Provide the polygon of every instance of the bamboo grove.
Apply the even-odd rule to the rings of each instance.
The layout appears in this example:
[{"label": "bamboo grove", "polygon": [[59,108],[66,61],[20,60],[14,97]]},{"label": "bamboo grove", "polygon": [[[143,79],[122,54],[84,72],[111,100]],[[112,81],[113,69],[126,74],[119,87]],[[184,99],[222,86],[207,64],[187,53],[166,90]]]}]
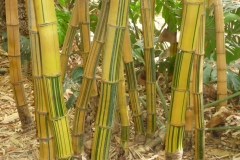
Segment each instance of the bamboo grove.
[{"label": "bamboo grove", "polygon": [[[175,67],[171,89],[171,102],[169,112],[157,82],[154,49],[154,30],[155,0],[140,0],[141,19],[143,31],[143,50],[145,64],[146,80],[145,86],[146,90],[146,126],[144,122],[141,105],[142,101],[139,97],[133,58],[128,19],[130,0],[101,0],[101,10],[92,42],[90,36],[89,0],[76,0],[71,16],[61,53],[59,51],[56,16],[53,0],[26,0],[29,28],[31,51],[32,71],[35,101],[35,118],[40,151],[40,159],[69,159],[80,158],[84,153],[84,128],[86,111],[90,97],[98,96],[97,85],[95,77],[99,59],[102,55],[102,74],[98,108],[94,124],[94,135],[91,154],[91,160],[102,160],[109,159],[109,154],[114,122],[117,118],[121,124],[121,145],[127,155],[128,153],[130,137],[130,115],[134,124],[135,140],[139,143],[141,135],[145,137],[145,143],[152,143],[155,134],[158,129],[157,123],[158,119],[156,109],[157,90],[165,106],[166,118],[165,159],[182,159],[184,137],[193,137],[193,118],[195,123],[195,159],[204,159],[205,132],[203,112],[204,107],[203,100],[203,63],[205,43],[205,0],[187,0],[183,1],[182,19],[178,47],[176,42],[171,45],[171,55],[177,48]],[[19,26],[17,5],[17,0],[5,0],[8,41],[8,53],[10,65],[10,75],[15,97],[16,104],[23,130],[33,123],[27,105],[23,84],[23,80],[21,71],[19,38]],[[62,86],[66,73],[68,60],[72,50],[72,44],[77,30],[80,30],[82,55],[84,71],[83,77],[76,103],[72,131],[69,126],[68,111],[64,102]],[[226,97],[226,72],[224,40],[223,11],[222,1],[214,0],[216,28],[218,78],[218,99]],[[129,109],[125,93],[128,92],[130,104]],[[226,105],[226,101],[218,105]]]}]

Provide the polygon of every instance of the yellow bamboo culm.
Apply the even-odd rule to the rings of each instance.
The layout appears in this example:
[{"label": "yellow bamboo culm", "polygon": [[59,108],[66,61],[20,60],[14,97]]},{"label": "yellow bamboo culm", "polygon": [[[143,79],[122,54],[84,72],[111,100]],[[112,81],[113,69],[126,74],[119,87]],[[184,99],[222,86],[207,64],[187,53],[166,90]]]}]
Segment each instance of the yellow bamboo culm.
[{"label": "yellow bamboo culm", "polygon": [[37,129],[37,134],[39,139],[40,153],[39,158],[42,159],[47,160],[51,160],[55,158],[53,139],[53,134],[52,129],[50,125],[50,121],[48,112],[45,98],[44,85],[42,73],[42,66],[39,39],[39,34],[37,30],[33,0],[27,0],[26,2],[28,7],[28,11],[29,33],[31,50],[32,66],[32,70],[34,90],[35,108],[35,117]]},{"label": "yellow bamboo culm", "polygon": [[128,151],[129,136],[130,132],[130,123],[128,110],[126,98],[126,93],[125,82],[124,75],[123,62],[120,63],[119,74],[119,82],[117,88],[117,104],[116,108],[119,110],[121,126],[121,145],[124,149],[126,154]]},{"label": "yellow bamboo culm", "polygon": [[144,58],[145,62],[146,80],[146,93],[147,101],[146,99],[147,107],[147,130],[146,128],[147,140],[152,137],[156,130],[156,73],[154,57],[153,35],[154,30],[153,27],[153,22],[152,18],[153,16],[152,14],[153,12],[151,8],[151,1],[149,0],[141,0],[141,15],[143,24],[143,28],[144,48]]},{"label": "yellow bamboo culm", "polygon": [[106,35],[106,43],[104,47],[103,64],[103,68],[101,86],[101,91],[98,110],[95,123],[95,129],[92,149],[91,160],[105,160],[109,159],[110,144],[112,133],[112,127],[114,120],[115,104],[117,91],[117,87],[119,80],[120,63],[122,63],[122,45],[124,36],[125,26],[126,28],[129,6],[129,0],[111,0],[108,18],[107,28]]},{"label": "yellow bamboo culm", "polygon": [[32,121],[27,102],[24,89],[23,82],[21,67],[21,57],[20,53],[19,34],[19,30],[18,9],[18,2],[17,0],[13,0],[9,1],[10,0],[5,0],[6,16],[7,29],[8,45],[8,52],[10,71],[10,81],[13,87],[13,89],[15,101],[17,108],[18,113],[22,126],[23,130],[24,129],[28,127],[32,124]]},{"label": "yellow bamboo culm", "polygon": [[134,123],[136,139],[138,141],[139,136],[144,134],[145,133],[143,121],[141,107],[140,109],[140,104],[139,100],[137,87],[136,76],[134,69],[134,62],[132,56],[132,50],[131,46],[129,30],[128,25],[126,28],[123,45],[123,59],[126,71],[126,75],[128,87],[129,96],[130,100],[130,107],[132,111],[132,114]]},{"label": "yellow bamboo culm", "polygon": [[178,160],[182,159],[182,155],[183,151],[182,144],[185,123],[186,113],[186,108],[188,103],[190,78],[191,74],[193,58],[194,52],[196,48],[196,44],[198,36],[200,22],[200,18],[203,12],[204,6],[204,0],[186,0],[184,6],[180,34],[179,44],[179,48],[180,52],[179,51],[176,57],[175,68],[173,76],[171,98],[172,98],[170,106],[170,109],[168,117],[168,122],[166,136],[166,143],[165,152],[167,160],[172,159]]},{"label": "yellow bamboo culm", "polygon": [[34,0],[34,8],[36,12],[36,16],[37,28],[39,32],[40,45],[41,53],[42,70],[44,85],[45,98],[49,114],[54,135],[55,159],[68,159],[72,158],[73,152],[69,126],[67,114],[67,110],[64,102],[62,89],[60,61],[59,49],[57,29],[56,15],[54,7],[54,1],[46,0]]},{"label": "yellow bamboo culm", "polygon": [[203,95],[203,65],[204,61],[205,37],[205,17],[204,13],[201,17],[199,32],[198,41],[196,45],[196,51],[194,57],[194,65],[193,75],[194,79],[193,84],[194,105],[195,121],[195,159],[203,160],[204,158],[205,152],[204,154],[205,148],[205,144],[204,117]]},{"label": "yellow bamboo culm", "polygon": [[75,113],[73,127],[73,132],[72,136],[73,142],[74,157],[79,158],[84,151],[83,138],[84,130],[84,126],[86,109],[91,92],[91,89],[93,84],[95,80],[95,73],[98,62],[103,45],[105,42],[105,38],[107,19],[108,14],[109,10],[109,6],[110,2],[107,0],[103,0],[102,3],[101,9],[101,13],[99,19],[94,36],[89,55],[88,56],[86,65],[84,69],[84,73],[79,95],[76,102]]},{"label": "yellow bamboo culm", "polygon": [[80,0],[77,0],[72,12],[70,21],[68,27],[67,32],[65,37],[61,54],[61,73],[62,71],[61,78],[62,82],[64,82],[65,75],[66,73],[67,67],[69,56],[69,55],[72,51],[72,46],[75,35],[78,28],[78,3],[76,3]]},{"label": "yellow bamboo culm", "polygon": [[[82,54],[83,62],[83,67],[85,68],[87,61],[90,50],[90,26],[89,9],[89,0],[78,0],[77,3],[79,12],[79,25],[81,37]],[[98,95],[97,88],[96,80],[94,78],[91,89],[90,97],[94,97]]]},{"label": "yellow bamboo culm", "polygon": [[[217,61],[216,59],[217,65],[217,99],[221,99],[226,97],[227,95],[227,83],[226,64],[225,43],[225,37],[224,22],[223,7],[222,0],[214,0],[214,12],[215,20],[216,38],[216,49]],[[227,106],[227,101],[223,101],[217,106],[217,110],[218,110],[223,106]]]}]

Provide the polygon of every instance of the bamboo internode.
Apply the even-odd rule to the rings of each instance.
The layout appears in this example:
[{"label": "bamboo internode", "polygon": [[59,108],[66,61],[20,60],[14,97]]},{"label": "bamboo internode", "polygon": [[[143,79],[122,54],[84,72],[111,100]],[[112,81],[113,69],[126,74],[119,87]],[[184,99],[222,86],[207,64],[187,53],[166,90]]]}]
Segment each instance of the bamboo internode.
[{"label": "bamboo internode", "polygon": [[16,0],[11,0],[13,1],[6,0],[5,2],[6,14],[7,29],[8,43],[8,52],[10,71],[10,81],[13,87],[13,89],[15,101],[17,108],[18,113],[22,126],[23,130],[33,123],[32,122],[31,116],[29,111],[24,89],[23,82],[21,67],[21,56],[20,51],[19,36],[20,38],[19,31],[18,8],[18,1]]}]

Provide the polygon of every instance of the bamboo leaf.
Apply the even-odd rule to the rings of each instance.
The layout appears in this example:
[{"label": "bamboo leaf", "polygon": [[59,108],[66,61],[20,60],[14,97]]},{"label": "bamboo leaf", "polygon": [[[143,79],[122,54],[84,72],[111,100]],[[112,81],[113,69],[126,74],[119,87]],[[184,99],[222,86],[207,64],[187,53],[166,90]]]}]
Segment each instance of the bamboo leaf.
[{"label": "bamboo leaf", "polygon": [[71,75],[72,77],[72,81],[77,83],[81,84],[82,80],[82,78],[84,71],[83,67],[77,67],[72,71]]},{"label": "bamboo leaf", "polygon": [[77,97],[73,94],[68,100],[66,103],[67,110],[68,109],[69,109],[73,107],[77,99]]},{"label": "bamboo leaf", "polygon": [[224,22],[225,24],[233,21],[240,20],[240,16],[236,14],[228,12],[224,14]]}]

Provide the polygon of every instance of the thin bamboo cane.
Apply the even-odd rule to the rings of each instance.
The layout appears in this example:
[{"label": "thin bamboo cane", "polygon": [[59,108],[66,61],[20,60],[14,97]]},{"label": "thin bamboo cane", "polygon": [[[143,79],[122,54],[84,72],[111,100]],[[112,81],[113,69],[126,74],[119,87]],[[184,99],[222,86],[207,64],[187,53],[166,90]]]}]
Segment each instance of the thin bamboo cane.
[{"label": "thin bamboo cane", "polygon": [[37,28],[39,32],[42,65],[42,71],[44,83],[44,89],[47,107],[49,114],[54,135],[55,159],[71,159],[73,152],[71,142],[70,131],[68,121],[67,112],[64,101],[63,96],[60,75],[61,70],[60,69],[60,64],[59,47],[57,34],[57,30],[56,15],[54,7],[54,1],[44,0],[34,0],[34,7],[36,12],[36,16]]},{"label": "thin bamboo cane", "polygon": [[[227,96],[227,82],[226,67],[226,63],[225,44],[225,37],[224,24],[223,7],[222,0],[215,0],[214,2],[215,16],[216,41],[216,49],[217,61],[216,59],[217,67],[217,99],[221,99]],[[217,110],[219,110],[221,106],[225,106],[227,105],[227,101],[226,101],[219,103],[219,105],[217,106]]]},{"label": "thin bamboo cane", "polygon": [[137,84],[136,79],[136,75],[134,69],[134,62],[132,56],[132,52],[130,38],[129,29],[127,25],[124,37],[123,48],[123,59],[126,70],[126,75],[128,87],[128,89],[130,100],[130,105],[132,112],[135,130],[136,138],[137,142],[139,137],[139,136],[144,134],[144,128],[142,114],[140,106],[140,104],[138,96]]},{"label": "thin bamboo cane", "polygon": [[95,125],[96,123],[95,129],[91,159],[96,160],[109,159],[109,155],[110,143],[112,131],[112,126],[114,118],[115,104],[116,94],[117,90],[117,86],[119,82],[119,67],[122,62],[122,47],[124,36],[124,32],[127,22],[128,13],[129,5],[129,0],[112,0],[110,4],[110,8],[109,12],[107,29],[106,34],[106,43],[104,47],[103,64],[103,68],[101,86],[101,90],[99,106],[98,110]]},{"label": "thin bamboo cane", "polygon": [[[80,13],[79,14],[79,25],[81,37],[81,43],[82,49],[83,67],[85,68],[87,60],[90,50],[90,26],[89,9],[89,0],[79,0],[77,1],[78,5],[78,9]],[[97,96],[98,95],[97,90],[96,80],[94,80],[92,86],[90,96],[93,97]]]},{"label": "thin bamboo cane", "polygon": [[19,35],[19,30],[18,9],[18,1],[16,0],[8,1],[10,0],[5,0],[6,16],[7,29],[8,41],[8,52],[10,71],[10,81],[13,87],[15,101],[18,113],[22,126],[23,130],[24,129],[28,127],[32,124],[32,121],[27,102],[24,89],[21,68],[21,56],[20,52]]},{"label": "thin bamboo cane", "polygon": [[69,55],[72,51],[72,48],[73,40],[75,36],[78,26],[78,3],[76,3],[80,0],[77,0],[73,9],[73,12],[72,12],[70,21],[68,27],[67,32],[65,37],[61,54],[61,73],[62,71],[61,78],[62,82],[64,82],[65,75],[66,73],[67,67],[69,56]]},{"label": "thin bamboo cane", "polygon": [[152,137],[156,129],[156,74],[154,57],[153,36],[153,32],[154,32],[153,28],[152,11],[151,7],[150,0],[141,0],[141,13],[143,25],[143,29],[144,47],[144,58],[145,62],[146,78],[146,86],[147,106],[147,130],[146,128],[147,139]]},{"label": "thin bamboo cane", "polygon": [[34,9],[33,0],[27,0],[26,2],[28,7],[28,11],[29,33],[31,50],[32,66],[32,72],[34,83],[33,82],[34,88],[35,110],[36,122],[37,130],[39,141],[40,150],[40,154],[39,158],[42,159],[46,160],[50,160],[54,159],[55,155],[54,153],[53,134],[52,129],[50,125],[50,123],[45,97],[43,80],[42,71],[42,66],[39,39],[39,35],[36,24],[35,13]]},{"label": "thin bamboo cane", "polygon": [[196,48],[196,42],[199,30],[199,26],[200,18],[203,12],[203,0],[186,0],[184,6],[181,27],[181,31],[179,43],[179,48],[180,52],[177,54],[176,59],[175,68],[173,77],[172,88],[170,110],[168,118],[169,118],[169,124],[167,125],[166,144],[166,150],[165,148],[166,155],[166,159],[182,159],[182,143],[184,130],[185,120],[185,116],[188,99],[189,93],[189,84],[190,78],[193,59],[193,53]]},{"label": "thin bamboo cane", "polygon": [[194,103],[195,123],[195,159],[200,159],[198,160],[204,159],[205,138],[204,121],[204,116],[203,97],[203,69],[204,51],[205,45],[204,47],[205,41],[205,15],[202,15],[201,18],[199,31],[199,35],[198,42],[196,45],[196,51],[194,57],[194,67],[193,74],[194,78],[193,85]]},{"label": "thin bamboo cane", "polygon": [[130,130],[130,125],[128,109],[127,105],[126,96],[125,82],[124,75],[123,63],[121,62],[120,61],[119,76],[119,82],[117,88],[117,103],[116,107],[119,111],[120,116],[121,128],[121,145],[124,149],[127,154],[128,151],[129,136]]},{"label": "thin bamboo cane", "polygon": [[98,63],[99,57],[102,50],[102,47],[105,42],[105,38],[107,19],[108,14],[109,10],[109,6],[110,2],[107,0],[103,0],[102,3],[101,12],[99,20],[96,28],[96,32],[95,32],[93,41],[91,46],[86,65],[84,72],[83,78],[79,94],[76,104],[73,128],[73,143],[74,157],[79,157],[81,153],[83,153],[84,148],[83,143],[84,126],[86,109],[90,95],[91,88],[94,80],[96,68]]}]

